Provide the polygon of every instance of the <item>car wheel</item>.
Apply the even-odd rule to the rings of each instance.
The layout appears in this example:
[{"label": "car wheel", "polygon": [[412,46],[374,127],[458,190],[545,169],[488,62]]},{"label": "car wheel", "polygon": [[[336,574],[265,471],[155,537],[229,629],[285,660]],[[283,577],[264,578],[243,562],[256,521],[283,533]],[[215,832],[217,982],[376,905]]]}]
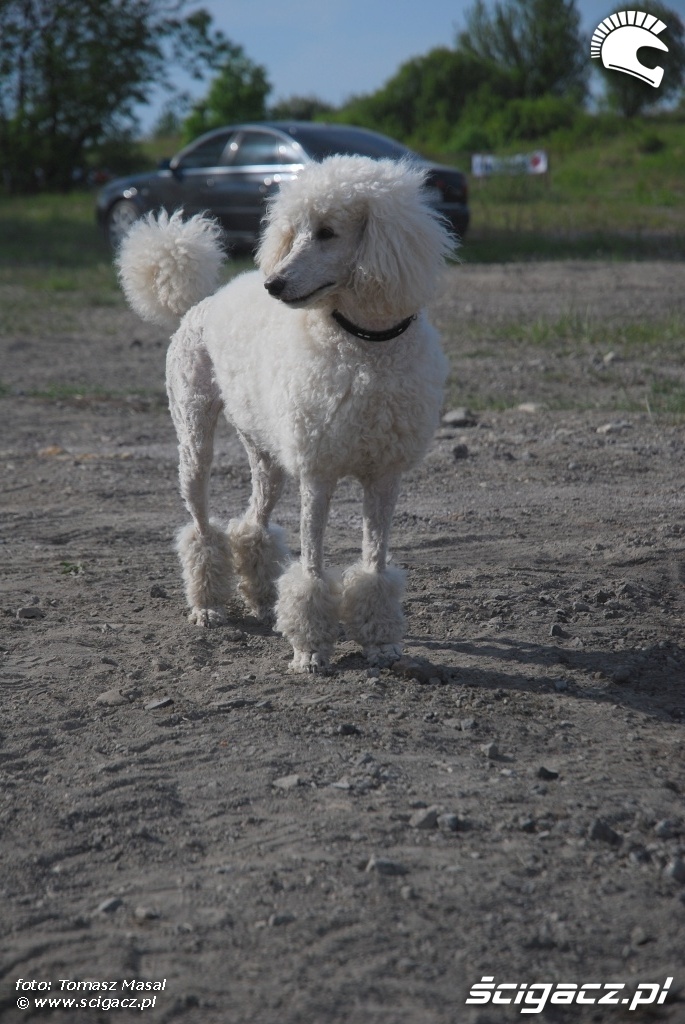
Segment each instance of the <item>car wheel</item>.
[{"label": "car wheel", "polygon": [[127,200],[120,200],[113,205],[108,212],[106,219],[106,233],[111,246],[116,249],[121,243],[133,224],[140,218],[141,214],[134,203]]}]

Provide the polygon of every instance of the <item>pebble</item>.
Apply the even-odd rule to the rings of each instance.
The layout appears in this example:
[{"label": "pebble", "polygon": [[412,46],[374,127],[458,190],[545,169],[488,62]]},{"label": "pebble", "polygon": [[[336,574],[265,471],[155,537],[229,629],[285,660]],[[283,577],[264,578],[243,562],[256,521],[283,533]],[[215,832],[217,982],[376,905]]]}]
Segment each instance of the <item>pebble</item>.
[{"label": "pebble", "polygon": [[458,832],[460,825],[459,817],[453,813],[446,813],[438,816],[437,823],[438,827],[443,831],[448,832]]},{"label": "pebble", "polygon": [[559,623],[553,623],[550,628],[550,636],[558,638],[565,639],[569,638],[570,634],[565,630],[562,627]]},{"label": "pebble", "polygon": [[467,459],[469,455],[469,451],[466,444],[458,444],[453,447],[452,451],[453,457],[456,461]]},{"label": "pebble", "polygon": [[154,584],[150,589],[150,596],[154,598],[159,598],[168,599],[168,595],[166,591],[162,586],[158,584]]},{"label": "pebble", "polygon": [[118,688],[114,688],[103,692],[96,697],[96,703],[101,705],[110,706],[119,706],[129,703]]},{"label": "pebble", "polygon": [[630,937],[632,946],[640,946],[645,944],[650,941],[650,937],[641,926],[637,926],[632,929]]},{"label": "pebble", "polygon": [[352,723],[343,723],[338,725],[335,732],[339,735],[345,736],[360,735],[362,731],[357,726]]},{"label": "pebble", "polygon": [[441,680],[442,676],[439,668],[424,658],[413,658],[409,656],[403,656],[392,664],[391,669],[393,673],[403,678],[414,679],[418,682],[423,683],[428,683],[433,679]]},{"label": "pebble", "polygon": [[555,770],[548,768],[544,766],[540,766],[537,773],[537,777],[544,780],[556,780],[559,776],[559,772]]},{"label": "pebble", "polygon": [[559,679],[554,681],[554,687],[555,691],[560,692],[564,692],[568,690],[569,686],[568,681],[563,679]]},{"label": "pebble", "polygon": [[681,884],[685,884],[685,861],[679,857],[675,857],[667,864],[664,870],[664,875],[669,878]]},{"label": "pebble", "polygon": [[622,836],[618,833],[606,822],[603,819],[597,818],[590,827],[588,835],[590,839],[607,843],[611,845],[620,845],[622,842]]},{"label": "pebble", "polygon": [[299,786],[301,782],[299,774],[286,775],[275,780],[271,785],[275,788],[288,791]]},{"label": "pebble", "polygon": [[421,830],[428,830],[437,827],[439,810],[435,805],[417,810],[410,818],[409,823],[410,827]]},{"label": "pebble", "polygon": [[611,678],[614,683],[620,684],[624,684],[629,682],[631,678],[631,669],[627,666],[619,666],[612,674]]},{"label": "pebble", "polygon": [[287,925],[296,920],[295,915],[288,913],[282,913],[278,914],[273,914],[269,917],[268,922],[269,927],[277,927]]},{"label": "pebble", "polygon": [[164,708],[174,704],[174,700],[168,696],[154,699],[145,705],[145,710],[155,710]]},{"label": "pebble", "polygon": [[442,418],[442,422],[445,426],[456,427],[472,427],[477,425],[477,416],[467,408],[463,407],[458,407],[446,413]]},{"label": "pebble", "polygon": [[494,760],[498,758],[499,754],[499,749],[497,744],[494,740],[485,744],[481,745],[480,749],[487,758]]},{"label": "pebble", "polygon": [[604,424],[597,428],[596,433],[603,435],[618,433],[628,429],[632,429],[632,424],[626,421],[614,421]]},{"label": "pebble", "polygon": [[96,909],[96,913],[112,913],[118,909],[122,904],[123,901],[118,897],[110,897],[99,904]]},{"label": "pebble", "polygon": [[476,729],[476,718],[466,718],[460,720],[460,727],[462,731],[468,731]]},{"label": "pebble", "polygon": [[35,605],[29,606],[19,608],[16,613],[16,619],[41,619],[45,617],[45,613],[40,608]]},{"label": "pebble", "polygon": [[572,604],[572,610],[575,612],[587,612],[591,611],[590,606],[587,602],[583,601],[574,601]]},{"label": "pebble", "polygon": [[658,838],[667,840],[677,837],[680,833],[680,828],[677,822],[669,819],[663,819],[654,826],[654,832]]},{"label": "pebble", "polygon": [[160,913],[155,909],[141,905],[136,907],[134,913],[135,918],[140,921],[149,920],[155,920],[160,917]]},{"label": "pebble", "polygon": [[405,865],[400,862],[385,858],[378,857],[372,855],[366,865],[365,871],[368,873],[373,872],[386,876],[399,876],[407,874],[409,870]]}]

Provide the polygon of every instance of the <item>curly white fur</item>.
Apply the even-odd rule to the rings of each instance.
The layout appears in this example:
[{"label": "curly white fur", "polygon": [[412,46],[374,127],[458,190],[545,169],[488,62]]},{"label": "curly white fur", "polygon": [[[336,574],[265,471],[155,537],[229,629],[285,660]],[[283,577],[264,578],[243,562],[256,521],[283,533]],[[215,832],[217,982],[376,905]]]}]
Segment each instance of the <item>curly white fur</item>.
[{"label": "curly white fur", "polygon": [[231,549],[227,535],[216,522],[211,522],[202,534],[194,523],[190,523],[177,533],[176,546],[182,566],[186,594],[191,610],[190,617],[196,624],[206,626],[215,625],[225,621],[227,604],[233,595],[233,569]]},{"label": "curly white fur", "polygon": [[116,258],[120,282],[131,308],[143,319],[174,330],[183,314],[216,289],[224,256],[220,243],[222,234],[220,226],[213,220],[197,217],[184,221],[180,210],[170,216],[162,210],[156,218],[152,212],[133,224],[123,241]]},{"label": "curly white fur", "polygon": [[290,559],[284,533],[280,527],[272,525],[267,528],[245,520],[231,520],[227,531],[231,547],[238,591],[248,608],[259,618],[266,618],[273,610],[276,598],[276,581]]},{"label": "curly white fur", "polygon": [[[166,362],[171,411],[179,438],[181,491],[194,523],[179,547],[186,580],[186,592],[195,618],[205,622],[224,601],[237,572],[239,590],[252,608],[262,614],[275,595],[274,578],[283,566],[284,550],[268,525],[287,473],[299,480],[302,498],[300,564],[288,569],[278,583],[277,626],[292,643],[296,670],[324,669],[330,658],[339,623],[341,594],[324,567],[324,532],[331,498],[340,477],[355,476],[364,487],[364,532],[361,565],[348,572],[342,609],[348,632],[372,658],[398,656],[403,629],[400,576],[386,565],[389,532],[401,474],[422,457],[437,423],[447,367],[438,339],[423,310],[433,293],[452,239],[424,196],[422,171],[406,163],[338,156],[305,167],[297,179],[284,183],[269,209],[255,272],[243,274],[209,297],[222,256],[217,228],[204,217],[147,219],[136,225],[121,247],[120,275],[131,305],[147,319],[173,318],[188,310],[173,338]],[[223,541],[208,529],[208,490],[215,422],[221,407],[244,441],[252,469],[253,493],[245,519],[228,527],[232,551],[230,573]],[[392,340],[375,343],[354,337],[331,315],[334,311],[363,329],[382,331],[411,316],[409,329]]]},{"label": "curly white fur", "polygon": [[339,631],[340,582],[337,575],[328,571],[320,577],[309,575],[299,563],[293,563],[278,580],[278,600],[276,606],[276,629],[290,639],[294,651],[293,670],[298,671],[308,671],[326,669]]},{"label": "curly white fur", "polygon": [[379,572],[368,568],[362,561],[344,571],[340,615],[348,637],[361,645],[368,660],[377,663],[387,660],[395,660],[400,657],[406,622],[401,603],[404,592],[406,576],[403,570],[396,567],[389,567]]}]

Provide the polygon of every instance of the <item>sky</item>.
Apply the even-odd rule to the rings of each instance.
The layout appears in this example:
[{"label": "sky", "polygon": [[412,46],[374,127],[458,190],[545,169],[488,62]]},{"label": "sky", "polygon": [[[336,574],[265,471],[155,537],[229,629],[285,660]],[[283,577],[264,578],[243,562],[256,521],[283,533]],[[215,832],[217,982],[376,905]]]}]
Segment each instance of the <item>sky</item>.
[{"label": "sky", "polygon": [[[187,8],[203,7],[211,13],[215,25],[233,42],[241,45],[249,58],[265,67],[273,88],[269,102],[297,95],[313,95],[336,106],[355,94],[373,92],[384,84],[404,62],[437,46],[452,45],[474,0],[205,0]],[[616,7],[615,1],[577,0],[583,30],[591,34],[602,19]],[[155,94],[153,103],[139,112],[143,129],[148,131],[159,115],[166,95]],[[197,83],[178,74],[177,87],[198,98],[207,92],[207,83]],[[685,19],[685,0],[665,0],[665,4]],[[626,9],[639,9],[639,0],[626,0]]]}]

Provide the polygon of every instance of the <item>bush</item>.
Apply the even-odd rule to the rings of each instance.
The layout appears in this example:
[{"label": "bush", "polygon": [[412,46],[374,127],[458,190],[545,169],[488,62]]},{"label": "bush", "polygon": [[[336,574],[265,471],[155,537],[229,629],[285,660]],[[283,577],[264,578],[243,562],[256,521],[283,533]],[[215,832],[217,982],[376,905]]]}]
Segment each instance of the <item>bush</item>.
[{"label": "bush", "polygon": [[490,136],[502,144],[515,140],[534,140],[548,135],[555,130],[572,127],[577,115],[577,104],[567,99],[550,95],[535,99],[515,99],[501,107],[499,111],[488,119],[486,128]]}]

